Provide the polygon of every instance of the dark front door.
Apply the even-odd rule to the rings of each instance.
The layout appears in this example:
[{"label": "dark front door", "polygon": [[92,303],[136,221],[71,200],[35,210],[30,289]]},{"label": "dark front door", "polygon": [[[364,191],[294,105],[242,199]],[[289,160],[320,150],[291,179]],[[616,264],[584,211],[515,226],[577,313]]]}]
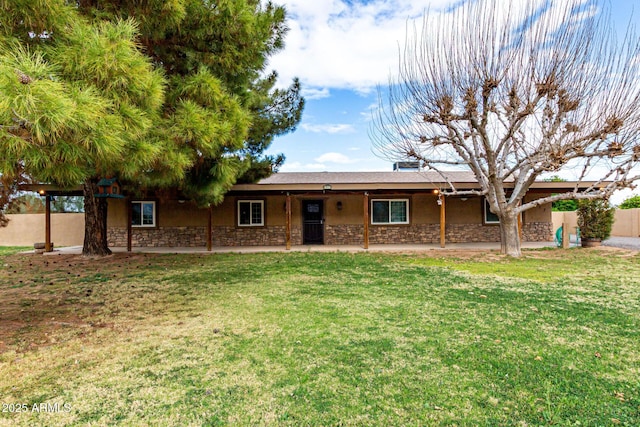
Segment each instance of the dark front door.
[{"label": "dark front door", "polygon": [[324,231],[323,200],[305,200],[302,202],[303,218],[303,244],[324,244]]}]

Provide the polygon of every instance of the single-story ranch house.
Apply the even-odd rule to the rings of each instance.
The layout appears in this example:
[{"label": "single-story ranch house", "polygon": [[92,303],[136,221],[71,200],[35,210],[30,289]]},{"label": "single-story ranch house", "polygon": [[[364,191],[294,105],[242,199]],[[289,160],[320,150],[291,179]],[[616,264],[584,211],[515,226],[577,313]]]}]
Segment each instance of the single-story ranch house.
[{"label": "single-story ranch house", "polygon": [[[459,189],[478,189],[478,183],[470,172],[449,172],[445,179],[437,173],[420,171],[390,172],[341,172],[277,173],[254,184],[239,184],[234,186],[221,205],[209,208],[198,208],[194,203],[182,200],[178,194],[158,199],[109,199],[108,218],[108,240],[111,247],[163,247],[261,246],[322,245],[358,245],[368,248],[369,244],[415,244],[471,242],[492,242],[501,241],[497,217],[491,213],[483,197],[458,197],[445,195],[448,179]],[[547,204],[525,212],[521,220],[522,241],[553,241],[551,206]],[[526,201],[573,188],[574,182],[535,182],[526,195]]]}]

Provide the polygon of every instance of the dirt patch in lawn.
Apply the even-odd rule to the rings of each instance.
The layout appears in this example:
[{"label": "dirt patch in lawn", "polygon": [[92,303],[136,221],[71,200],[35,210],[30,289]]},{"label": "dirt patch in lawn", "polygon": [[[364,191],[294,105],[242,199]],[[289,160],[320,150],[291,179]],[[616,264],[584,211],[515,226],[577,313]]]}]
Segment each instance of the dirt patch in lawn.
[{"label": "dirt patch in lawn", "polygon": [[2,267],[0,271],[0,296],[2,300],[0,312],[0,353],[11,347],[20,351],[25,351],[54,343],[59,335],[83,335],[96,328],[109,327],[105,322],[99,323],[94,321],[94,314],[101,310],[101,303],[92,297],[95,283],[101,281],[116,280],[127,275],[130,269],[140,265],[147,256],[139,254],[132,255],[118,254],[102,258],[94,258],[75,255],[56,255],[50,256],[18,254],[4,257],[0,260]]}]

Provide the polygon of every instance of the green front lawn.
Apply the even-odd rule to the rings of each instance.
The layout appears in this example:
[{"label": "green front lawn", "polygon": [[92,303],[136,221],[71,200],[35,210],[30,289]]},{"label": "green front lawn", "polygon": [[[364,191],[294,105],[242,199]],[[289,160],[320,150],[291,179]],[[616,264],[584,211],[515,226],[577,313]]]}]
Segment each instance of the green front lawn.
[{"label": "green front lawn", "polygon": [[14,254],[31,250],[33,250],[33,246],[29,247],[19,246],[0,246],[0,256],[4,256]]},{"label": "green front lawn", "polygon": [[579,426],[640,425],[640,255],[625,251],[572,249],[528,251],[521,260],[508,259],[493,253],[444,256],[438,250],[423,254],[296,253],[239,255],[115,255],[103,260],[71,256],[1,256],[0,291],[5,306],[0,315],[0,425],[152,425],[467,426]]}]

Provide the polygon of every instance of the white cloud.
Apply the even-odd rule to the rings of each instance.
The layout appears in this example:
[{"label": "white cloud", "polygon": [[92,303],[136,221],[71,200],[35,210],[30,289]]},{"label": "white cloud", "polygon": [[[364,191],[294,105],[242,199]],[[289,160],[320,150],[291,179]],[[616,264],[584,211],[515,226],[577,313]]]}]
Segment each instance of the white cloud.
[{"label": "white cloud", "polygon": [[308,100],[313,100],[322,99],[330,97],[330,92],[328,88],[324,88],[320,89],[316,88],[308,88],[302,87],[302,95]]},{"label": "white cloud", "polygon": [[[327,88],[349,89],[368,94],[378,84],[386,85],[389,75],[397,70],[399,48],[404,45],[408,25],[415,23],[420,28],[424,12],[429,11],[431,15],[447,13],[461,5],[465,0],[279,0],[278,4],[285,6],[288,18],[289,31],[285,38],[286,48],[271,58],[270,67],[278,71],[283,85],[288,85],[293,77],[299,77],[306,88],[324,88],[317,91],[318,96],[328,94]],[[528,0],[508,0],[513,11],[527,6]],[[537,5],[550,8],[559,8],[562,2],[548,3],[544,0],[533,0]],[[593,13],[593,8],[587,8],[582,14],[587,15]],[[507,13],[509,8],[505,7],[502,12]],[[309,92],[310,100],[314,92]]]},{"label": "white cloud", "polygon": [[292,162],[290,163],[286,162],[282,166],[279,171],[282,172],[288,172],[311,171],[322,171],[327,170],[326,165],[319,163],[309,163],[305,164],[301,162]]},{"label": "white cloud", "polygon": [[614,192],[610,199],[611,204],[618,205],[624,201],[628,198],[638,195],[640,195],[640,188],[632,189],[626,188],[628,189],[619,190]]},{"label": "white cloud", "polygon": [[406,26],[409,18],[420,18],[425,10],[444,10],[460,0],[383,0],[361,1],[331,0],[312,1],[308,0],[282,0],[277,3],[284,5],[287,11],[290,30],[285,38],[286,48],[271,59],[270,67],[278,71],[282,84],[288,84],[294,76],[300,77],[304,87],[329,88],[345,88],[367,93],[378,84],[386,83],[390,71],[396,68],[399,43],[404,42]]},{"label": "white cloud", "polygon": [[318,133],[341,134],[354,132],[355,130],[352,125],[348,124],[318,124],[316,125],[304,123],[300,127],[307,132]]},{"label": "white cloud", "polygon": [[380,106],[378,102],[371,104],[364,109],[364,111],[360,112],[360,118],[366,122],[371,122],[373,118],[375,113],[379,110]]},{"label": "white cloud", "polygon": [[325,163],[352,164],[358,162],[358,160],[345,155],[340,153],[333,152],[329,152],[322,155],[314,159],[316,162]]},{"label": "white cloud", "polygon": [[[374,157],[355,159],[346,166],[345,163],[332,163],[329,159],[326,164],[321,162],[315,163],[307,163],[303,161],[287,162],[280,168],[280,172],[343,172],[347,170],[351,172],[364,172],[379,171],[386,172],[391,171],[391,163],[382,160]],[[323,155],[314,160],[322,159],[326,154]]]}]

